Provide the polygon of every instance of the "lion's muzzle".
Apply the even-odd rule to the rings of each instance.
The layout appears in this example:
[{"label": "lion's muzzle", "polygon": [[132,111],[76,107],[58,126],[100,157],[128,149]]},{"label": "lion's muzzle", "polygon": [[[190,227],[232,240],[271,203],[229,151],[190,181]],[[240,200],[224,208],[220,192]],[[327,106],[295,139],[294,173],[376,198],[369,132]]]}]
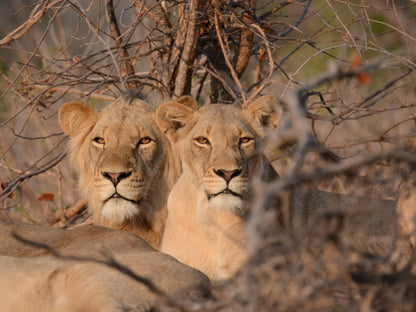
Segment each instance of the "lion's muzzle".
[{"label": "lion's muzzle", "polygon": [[112,199],[120,199],[128,201],[137,205],[141,204],[140,203],[140,200],[133,200],[125,197],[121,195],[116,191],[116,192],[105,200],[104,201],[103,203],[105,203]]}]

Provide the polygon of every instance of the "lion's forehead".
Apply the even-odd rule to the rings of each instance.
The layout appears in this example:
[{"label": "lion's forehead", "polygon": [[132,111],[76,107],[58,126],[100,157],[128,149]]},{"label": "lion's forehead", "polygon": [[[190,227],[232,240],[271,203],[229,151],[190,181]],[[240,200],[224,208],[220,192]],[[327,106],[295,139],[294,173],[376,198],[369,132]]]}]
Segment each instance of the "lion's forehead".
[{"label": "lion's forehead", "polygon": [[215,139],[223,141],[228,140],[237,140],[243,136],[251,135],[256,137],[257,134],[247,119],[242,115],[240,111],[233,107],[228,107],[224,105],[211,105],[206,108],[202,109],[198,112],[198,119],[194,127],[193,136],[205,135],[212,139]]},{"label": "lion's forehead", "polygon": [[243,115],[241,113],[241,109],[239,109],[231,105],[215,104],[211,104],[213,105],[208,105],[203,107],[198,110],[198,114],[202,115],[207,118],[211,118],[213,120],[219,119],[222,120],[231,118],[239,120],[240,119],[244,119]]},{"label": "lion's forehead", "polygon": [[102,136],[104,139],[109,140],[114,139],[114,141],[127,143],[133,141],[137,141],[141,138],[147,136],[151,137],[153,139],[158,139],[162,134],[154,121],[150,116],[133,114],[128,116],[123,116],[119,114],[106,114],[101,116],[94,127],[91,132],[91,136]]}]

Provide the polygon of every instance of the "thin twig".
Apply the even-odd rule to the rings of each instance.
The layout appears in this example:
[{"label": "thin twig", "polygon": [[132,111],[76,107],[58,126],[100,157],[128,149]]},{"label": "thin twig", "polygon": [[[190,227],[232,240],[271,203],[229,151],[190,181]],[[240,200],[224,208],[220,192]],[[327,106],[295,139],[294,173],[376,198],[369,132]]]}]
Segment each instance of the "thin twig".
[{"label": "thin twig", "polygon": [[[26,34],[33,26],[37,24],[46,13],[49,10],[61,2],[66,0],[58,0],[50,4],[48,0],[38,3],[24,23],[8,34],[2,39],[0,41],[0,45],[8,45],[12,42],[20,38]],[[41,5],[43,7],[40,9]]]},{"label": "thin twig", "polygon": [[6,199],[15,189],[17,186],[23,183],[30,178],[45,172],[59,163],[66,155],[66,153],[61,153],[56,157],[49,162],[38,169],[29,173],[22,175],[17,178],[6,187],[0,194],[0,198],[2,201]]},{"label": "thin twig", "polygon": [[247,102],[244,90],[236,72],[228,57],[227,53],[222,36],[222,35],[219,24],[219,12],[221,12],[220,6],[216,0],[214,2],[216,9],[214,13],[215,29],[216,27],[217,38],[221,48],[224,58],[224,59],[234,81],[237,85],[239,89],[241,97],[242,97],[243,104],[244,106]]}]

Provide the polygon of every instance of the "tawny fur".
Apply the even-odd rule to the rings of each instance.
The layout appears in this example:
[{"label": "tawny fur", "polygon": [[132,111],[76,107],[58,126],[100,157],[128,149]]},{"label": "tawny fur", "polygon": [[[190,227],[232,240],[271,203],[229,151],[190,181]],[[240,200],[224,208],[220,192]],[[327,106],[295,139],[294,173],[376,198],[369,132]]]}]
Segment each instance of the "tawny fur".
[{"label": "tawny fur", "polygon": [[[142,237],[157,250],[160,246],[167,214],[166,204],[169,191],[180,174],[180,166],[173,156],[170,143],[155,123],[153,106],[139,99],[127,99],[121,98],[106,106],[102,111],[98,112],[79,102],[70,102],[63,105],[59,111],[60,123],[63,129],[71,138],[71,158],[72,162],[79,173],[79,188],[88,201],[88,208],[92,212],[94,224],[127,231],[134,233]],[[195,102],[187,96],[177,101],[192,106]],[[120,174],[120,180],[116,188],[110,177],[115,174]]]},{"label": "tawny fur", "polygon": [[[82,227],[70,230],[66,230],[36,226],[22,223],[0,220],[0,293],[1,311],[37,311],[64,312],[143,311],[149,311],[160,302],[160,296],[141,282],[135,280],[125,271],[121,271],[100,262],[110,262],[112,258],[121,266],[125,267],[138,276],[147,279],[161,291],[171,298],[182,297],[200,298],[209,295],[209,279],[201,273],[180,263],[168,255],[156,251],[137,236],[129,233],[96,226]],[[47,250],[15,239],[15,235],[27,240],[44,245],[60,254],[63,258],[54,256]]]},{"label": "tawny fur", "polygon": [[[264,127],[274,127],[280,115],[273,111],[271,105],[273,98],[263,97],[242,110],[233,106],[221,105],[210,105],[194,111],[180,104],[168,103],[161,105],[156,112],[158,124],[167,134],[174,146],[182,166],[182,174],[170,193],[168,201],[168,216],[161,250],[175,257],[182,262],[198,269],[206,274],[213,280],[226,279],[234,275],[245,262],[247,257],[244,219],[247,212],[247,207],[252,199],[252,181],[255,176],[259,177],[266,174],[266,167],[264,163],[263,148]],[[230,179],[225,176],[232,173],[234,177]]]}]

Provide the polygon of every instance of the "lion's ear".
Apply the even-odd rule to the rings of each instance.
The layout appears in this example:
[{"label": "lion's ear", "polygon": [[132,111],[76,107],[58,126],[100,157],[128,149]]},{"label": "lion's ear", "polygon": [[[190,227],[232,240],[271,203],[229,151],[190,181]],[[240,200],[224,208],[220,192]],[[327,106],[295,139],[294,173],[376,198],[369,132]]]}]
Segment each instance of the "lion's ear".
[{"label": "lion's ear", "polygon": [[185,95],[175,100],[174,101],[185,105],[194,110],[198,109],[199,107],[196,101],[193,97],[186,95]]},{"label": "lion's ear", "polygon": [[260,125],[265,127],[274,128],[277,126],[280,119],[282,115],[282,107],[276,103],[276,99],[271,96],[262,96],[247,107],[246,111],[249,116],[251,120]]},{"label": "lion's ear", "polygon": [[94,110],[85,104],[78,102],[73,101],[63,104],[59,110],[59,122],[64,132],[71,137],[75,137],[86,127],[92,127],[98,119],[98,113]]},{"label": "lion's ear", "polygon": [[176,134],[177,130],[185,126],[187,122],[192,119],[193,111],[192,109],[185,105],[177,102],[166,102],[160,105],[156,111],[156,120],[159,126],[163,132],[167,134],[170,140],[174,142],[176,141]]}]

